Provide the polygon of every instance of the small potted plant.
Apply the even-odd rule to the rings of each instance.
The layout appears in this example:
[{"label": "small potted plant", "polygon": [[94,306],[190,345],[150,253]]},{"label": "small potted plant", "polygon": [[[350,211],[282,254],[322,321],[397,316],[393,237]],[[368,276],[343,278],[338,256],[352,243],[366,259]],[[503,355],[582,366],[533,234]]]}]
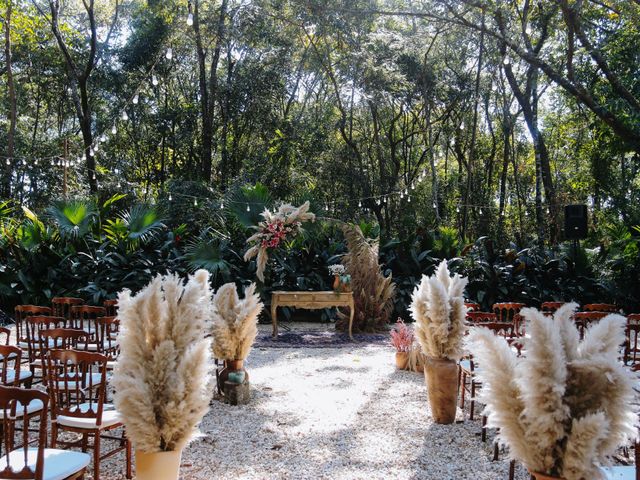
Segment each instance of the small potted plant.
[{"label": "small potted plant", "polygon": [[221,287],[214,296],[213,301],[212,321],[211,332],[213,339],[212,348],[215,358],[224,360],[224,368],[218,373],[218,391],[224,391],[224,382],[228,379],[236,383],[248,382],[248,375],[244,367],[244,362],[248,356],[257,335],[257,325],[258,317],[263,309],[263,304],[255,290],[257,286],[253,283],[245,289],[243,300],[239,298],[236,287],[234,283],[227,283]]},{"label": "small potted plant", "polygon": [[638,421],[634,388],[638,378],[619,361],[620,346],[625,342],[625,318],[615,314],[608,315],[586,330],[582,342],[572,316],[577,304],[565,304],[551,318],[532,308],[522,309],[520,313],[526,321],[527,338],[523,340],[526,354],[519,358],[504,339],[483,328],[473,328],[469,338],[469,347],[481,368],[475,373],[483,384],[479,400],[486,405],[488,425],[499,428],[499,441],[507,445],[511,456],[523,463],[537,480],[558,479],[573,480],[613,478],[606,477],[600,467],[618,448],[636,438]]},{"label": "small potted plant", "polygon": [[430,406],[434,421],[441,424],[449,424],[454,422],[457,408],[458,378],[457,362],[462,354],[462,346],[465,329],[465,309],[463,292],[468,280],[457,274],[450,276],[446,260],[443,259],[434,275],[430,277],[424,276],[414,291],[410,308],[411,314],[416,322],[415,333],[424,355],[424,372]]},{"label": "small potted plant", "polygon": [[208,410],[211,395],[208,386],[210,379],[209,341],[206,337],[205,325],[210,316],[211,292],[209,285],[209,273],[200,269],[184,283],[177,275],[157,276],[134,297],[128,289],[118,295],[119,317],[122,326],[118,339],[121,351],[113,376],[114,403],[123,420],[136,452],[136,477],[140,480],[169,480],[178,478],[182,450],[195,432],[197,425]]},{"label": "small potted plant", "polygon": [[413,348],[414,340],[414,334],[412,329],[404,323],[402,319],[398,318],[396,325],[390,330],[391,344],[396,350],[395,358],[397,369],[404,370],[408,369],[410,354]]}]

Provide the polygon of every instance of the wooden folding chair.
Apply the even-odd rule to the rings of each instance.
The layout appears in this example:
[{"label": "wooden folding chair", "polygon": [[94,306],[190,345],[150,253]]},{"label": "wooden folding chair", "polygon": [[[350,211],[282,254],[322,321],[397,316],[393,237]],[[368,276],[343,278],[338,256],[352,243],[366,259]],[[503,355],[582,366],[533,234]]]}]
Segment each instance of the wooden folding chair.
[{"label": "wooden folding chair", "polygon": [[[0,407],[2,427],[2,441],[6,454],[0,458],[0,479],[40,480],[82,479],[91,457],[84,453],[64,451],[46,447],[47,439],[47,408],[49,401],[48,395],[38,390],[26,390],[14,387],[0,386]],[[37,448],[29,447],[28,430],[29,422],[35,418],[39,419],[38,438]],[[14,448],[16,444],[14,437],[15,432],[22,430],[22,447]],[[15,423],[20,420],[24,423],[22,429],[15,429]]]},{"label": "wooden folding chair", "polygon": [[31,373],[35,375],[37,368],[43,371],[46,366],[44,360],[46,352],[51,345],[47,344],[43,352],[43,345],[40,340],[41,332],[53,328],[64,328],[67,320],[62,317],[44,316],[31,316],[26,319],[29,366]]},{"label": "wooden folding chair", "polygon": [[[26,318],[32,316],[52,316],[52,309],[49,307],[30,305],[17,305],[14,310],[15,323],[16,327],[16,344],[26,352],[28,349]],[[25,359],[27,359],[29,355],[24,355]]]},{"label": "wooden folding chair", "polygon": [[616,305],[612,304],[600,303],[595,303],[593,304],[587,304],[582,307],[582,310],[588,312],[602,312],[619,313],[620,309]]},{"label": "wooden folding chair", "polygon": [[574,313],[573,317],[580,334],[580,339],[583,339],[585,330],[592,324],[596,322],[610,313],[602,311],[589,311],[587,312],[578,312]]},{"label": "wooden folding chair", "polygon": [[71,307],[71,317],[69,327],[90,332],[92,341],[95,341],[95,331],[94,322],[97,317],[105,316],[106,311],[104,307],[83,305],[79,306],[75,306]]},{"label": "wooden folding chair", "polygon": [[105,315],[114,317],[117,316],[118,304],[118,300],[116,299],[108,299],[103,302],[103,306],[105,309]]},{"label": "wooden folding chair", "polygon": [[[119,414],[113,405],[105,403],[106,389],[106,371],[107,357],[99,353],[55,349],[49,351],[47,358],[47,383],[51,401],[52,433],[51,444],[54,448],[59,443],[68,446],[80,446],[84,452],[90,447],[93,451],[93,475],[95,479],[100,479],[100,462],[124,450],[126,458],[126,478],[131,478],[131,444],[124,431],[124,427]],[[82,438],[75,442],[59,442],[57,434],[61,431],[68,431],[81,434]],[[102,439],[114,440],[120,445],[102,456],[100,448]],[[107,435],[108,432],[122,427],[122,435],[118,437]],[[89,444],[89,438],[93,438],[93,444]]]},{"label": "wooden folding chair", "polygon": [[84,300],[80,298],[70,297],[55,297],[51,300],[53,312],[51,313],[55,316],[63,317],[69,321],[71,317],[71,309],[73,306],[82,305],[84,304]]}]

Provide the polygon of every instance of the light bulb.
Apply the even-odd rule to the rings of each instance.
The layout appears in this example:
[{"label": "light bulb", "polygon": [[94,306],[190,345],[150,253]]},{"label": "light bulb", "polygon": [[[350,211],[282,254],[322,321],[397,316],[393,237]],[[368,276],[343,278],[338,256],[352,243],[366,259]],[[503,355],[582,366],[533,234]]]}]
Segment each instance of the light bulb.
[{"label": "light bulb", "polygon": [[36,158],[34,161],[34,165],[37,166],[38,165],[38,161]]},{"label": "light bulb", "polygon": [[138,104],[139,102],[139,95],[137,94],[135,94],[132,100],[133,105],[134,104]]},{"label": "light bulb", "polygon": [[194,199],[194,207],[197,207],[198,205],[197,199],[198,198]]},{"label": "light bulb", "polygon": [[407,202],[410,203],[411,201],[411,199],[409,195],[407,198]]},{"label": "light bulb", "polygon": [[90,156],[94,156],[95,153],[93,148],[91,147],[89,150],[89,154]]},{"label": "light bulb", "polygon": [[400,199],[403,199],[404,197],[404,193],[402,190],[400,194]]},{"label": "light bulb", "polygon": [[362,208],[362,203],[360,200],[358,203],[358,208]]},{"label": "light bulb", "polygon": [[96,178],[96,176],[94,172],[92,175],[92,179],[95,180]]},{"label": "light bulb", "polygon": [[87,159],[86,154],[83,154],[82,159],[84,161],[88,160]]},{"label": "light bulb", "polygon": [[117,128],[115,124],[112,126],[111,133],[115,135],[117,132]]},{"label": "light bulb", "polygon": [[221,202],[220,204],[220,208],[221,210],[224,209],[224,202]]},{"label": "light bulb", "polygon": [[509,58],[505,57],[503,61],[503,64],[506,66],[510,64],[510,62]]},{"label": "light bulb", "polygon": [[435,201],[432,205],[435,210],[436,208],[436,204]]},{"label": "light bulb", "polygon": [[172,199],[172,195],[173,194],[169,193],[168,199],[171,203]]},{"label": "light bulb", "polygon": [[157,78],[155,74],[153,75],[152,76],[152,84],[153,86],[157,86],[158,84],[159,83]]},{"label": "light bulb", "polygon": [[481,216],[483,213],[482,208],[480,208],[479,213]]},{"label": "light bulb", "polygon": [[102,134],[100,138],[100,142],[105,142],[107,139],[106,135],[104,134]]},{"label": "light bulb", "polygon": [[461,122],[459,129],[460,127],[460,130],[464,130],[465,126],[464,122],[465,121]]},{"label": "light bulb", "polygon": [[6,161],[6,165],[10,165],[11,164],[10,159],[7,158]]},{"label": "light bulb", "polygon": [[524,215],[526,217],[528,217],[528,211],[525,210]]},{"label": "light bulb", "polygon": [[122,119],[123,121],[127,121],[129,119],[128,115],[126,111],[123,111],[122,115]]},{"label": "light bulb", "polygon": [[189,11],[186,22],[188,26],[192,26],[193,24],[193,14],[190,12]]},{"label": "light bulb", "polygon": [[458,207],[456,207],[456,212],[459,213],[460,213],[460,208]]},{"label": "light bulb", "polygon": [[166,59],[171,60],[173,58],[173,54],[172,49],[170,46],[167,50],[165,55]]},{"label": "light bulb", "polygon": [[116,169],[115,167],[114,172],[116,175],[119,173],[119,169],[117,168]]},{"label": "light bulb", "polygon": [[250,206],[251,205],[247,204],[246,211],[249,212],[251,211]]}]

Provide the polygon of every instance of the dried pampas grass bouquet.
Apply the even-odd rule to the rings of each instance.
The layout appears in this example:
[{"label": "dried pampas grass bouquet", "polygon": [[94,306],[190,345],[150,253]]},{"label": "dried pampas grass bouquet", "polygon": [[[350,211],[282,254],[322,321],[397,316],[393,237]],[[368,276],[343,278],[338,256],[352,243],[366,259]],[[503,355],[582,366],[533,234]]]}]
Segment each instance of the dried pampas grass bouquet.
[{"label": "dried pampas grass bouquet", "polygon": [[121,331],[119,340],[121,351],[113,378],[115,390],[114,402],[124,421],[128,435],[137,450],[148,453],[181,450],[194,434],[197,425],[208,410],[210,398],[210,347],[205,328],[211,313],[211,292],[209,284],[209,273],[199,269],[185,284],[177,275],[157,276],[134,297],[129,290],[122,291],[118,298]]},{"label": "dried pampas grass bouquet", "polygon": [[483,385],[479,400],[486,405],[489,426],[499,428],[499,441],[509,446],[511,456],[523,462],[530,471],[570,480],[593,480],[605,478],[600,467],[621,446],[626,444],[637,436],[638,419],[635,406],[636,396],[633,389],[638,377],[619,362],[619,350],[625,339],[625,318],[614,314],[606,316],[587,330],[581,342],[572,314],[577,304],[567,304],[559,309],[551,319],[533,308],[522,309],[521,313],[526,320],[526,331],[530,337],[524,340],[525,356],[518,358],[504,339],[481,327],[473,328],[469,338],[469,347],[481,367],[476,373]]}]

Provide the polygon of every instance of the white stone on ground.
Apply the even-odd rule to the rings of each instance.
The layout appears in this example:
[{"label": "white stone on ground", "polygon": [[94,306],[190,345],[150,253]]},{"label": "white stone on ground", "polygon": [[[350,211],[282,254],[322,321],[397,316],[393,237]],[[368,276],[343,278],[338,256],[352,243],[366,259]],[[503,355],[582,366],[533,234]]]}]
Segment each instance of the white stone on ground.
[{"label": "white stone on ground", "polygon": [[[248,406],[229,406],[215,400],[201,426],[202,436],[194,440],[182,454],[181,479],[372,479],[495,480],[508,478],[509,463],[504,452],[496,463],[492,461],[492,435],[487,443],[480,442],[480,420],[468,421],[468,412],[463,422],[447,426],[436,425],[431,420],[423,375],[396,370],[391,347],[354,345],[354,348],[304,348],[254,349],[245,364],[250,376],[253,398]],[[103,463],[101,478],[109,479],[124,478],[124,457],[118,455]],[[530,478],[519,464],[516,471],[516,480]],[[463,420],[462,411],[458,410],[458,419]]]}]

